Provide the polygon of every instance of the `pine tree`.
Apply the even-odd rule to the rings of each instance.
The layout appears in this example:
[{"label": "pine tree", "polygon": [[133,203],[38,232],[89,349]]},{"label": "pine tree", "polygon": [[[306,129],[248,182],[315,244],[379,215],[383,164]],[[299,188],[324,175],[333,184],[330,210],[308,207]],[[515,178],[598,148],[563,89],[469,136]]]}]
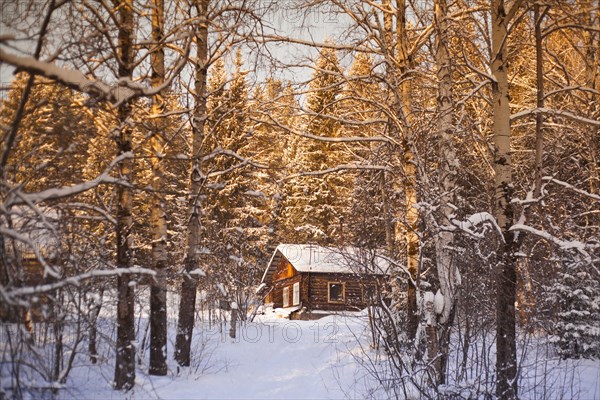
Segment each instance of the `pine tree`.
[{"label": "pine tree", "polygon": [[209,90],[213,95],[208,105],[209,115],[209,134],[206,141],[206,152],[213,155],[206,163],[209,174],[207,200],[204,208],[205,224],[207,231],[207,246],[215,260],[215,268],[211,274],[226,291],[228,299],[223,299],[236,303],[244,316],[251,288],[256,283],[261,265],[265,262],[265,248],[268,235],[268,212],[266,195],[261,190],[261,172],[247,164],[249,160],[254,161],[258,147],[254,141],[256,133],[250,119],[250,106],[249,91],[241,54],[238,50],[234,62],[234,70],[227,81],[223,62],[216,63],[209,81]]},{"label": "pine tree", "polygon": [[[333,173],[318,177],[300,176],[288,180],[285,186],[285,198],[283,208],[283,217],[287,225],[285,236],[292,241],[301,243],[312,242],[323,244],[331,244],[341,237],[340,227],[343,223],[343,216],[346,212],[350,183],[342,174]],[[341,136],[342,128],[337,113],[339,96],[343,80],[341,67],[335,51],[330,49],[322,49],[315,65],[315,70],[310,85],[310,92],[306,101],[306,111],[304,115],[304,131],[310,135],[335,138]],[[293,158],[288,160],[289,173],[294,174],[315,171],[323,171],[348,162],[345,145],[301,137],[297,139],[290,145],[294,147]]]},{"label": "pine tree", "polygon": [[[368,248],[384,248],[387,243],[391,221],[391,217],[385,203],[390,200],[382,198],[386,193],[384,186],[383,171],[350,172],[354,181],[350,207],[344,218],[349,241],[358,246]],[[357,53],[352,64],[347,73],[346,82],[340,103],[339,112],[344,121],[343,130],[345,136],[360,137],[367,137],[380,135],[384,129],[384,124],[375,121],[383,119],[379,102],[383,95],[380,87],[373,77],[373,58],[366,53]],[[366,141],[355,142],[346,145],[358,163],[364,165],[385,164],[388,156],[384,155],[385,147],[380,144]]]},{"label": "pine tree", "polygon": [[286,160],[293,159],[296,149],[297,137],[290,133],[289,129],[296,129],[298,107],[291,85],[269,77],[265,84],[258,87],[254,92],[251,99],[250,115],[251,123],[251,141],[248,148],[249,154],[259,164],[269,168],[256,170],[254,174],[254,178],[264,200],[258,207],[261,211],[260,223],[266,230],[261,255],[263,265],[268,262],[273,250],[279,243],[290,241],[285,232],[286,222],[282,214],[282,208],[284,196],[284,186],[282,182],[286,173]]},{"label": "pine tree", "polygon": [[[33,84],[29,100],[26,105],[24,117],[20,122],[20,128],[8,160],[6,170],[9,174],[9,179],[22,185],[25,191],[40,191],[54,187],[80,183],[82,179],[82,171],[86,165],[87,144],[96,134],[96,129],[85,105],[82,96],[61,85],[39,78]],[[15,79],[13,86],[0,110],[0,121],[4,127],[12,124],[17,105],[20,100],[26,80],[24,75],[20,74]]]}]

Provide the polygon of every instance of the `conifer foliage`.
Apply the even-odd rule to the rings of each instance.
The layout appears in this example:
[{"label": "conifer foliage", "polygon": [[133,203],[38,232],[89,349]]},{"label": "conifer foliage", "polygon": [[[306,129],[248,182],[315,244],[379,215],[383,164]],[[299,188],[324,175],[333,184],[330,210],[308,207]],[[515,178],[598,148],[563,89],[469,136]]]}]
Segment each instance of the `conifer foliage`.
[{"label": "conifer foliage", "polygon": [[302,129],[310,137],[297,137],[293,143],[294,149],[293,157],[287,160],[288,170],[293,177],[286,182],[283,209],[283,217],[288,225],[287,237],[293,242],[311,242],[323,244],[333,244],[339,233],[348,202],[349,177],[338,174],[327,174],[321,177],[303,176],[305,172],[321,172],[345,163],[347,157],[343,144],[329,142],[318,138],[339,138],[342,134],[342,126],[338,119],[339,97],[342,90],[343,72],[335,51],[325,48],[320,53],[315,65],[302,122]]},{"label": "conifer foliage", "polygon": [[266,255],[264,250],[266,245],[268,225],[267,197],[260,186],[258,176],[263,168],[259,163],[253,160],[254,154],[259,147],[254,141],[255,132],[250,117],[250,106],[249,89],[241,53],[239,50],[235,55],[230,74],[227,73],[225,61],[221,59],[211,68],[208,89],[211,95],[208,105],[208,125],[205,154],[207,154],[205,165],[208,172],[206,205],[203,212],[206,230],[205,244],[215,267],[209,267],[215,283],[226,289],[224,293],[216,292],[227,301],[236,303],[244,314],[248,306],[250,287],[255,284]]},{"label": "conifer foliage", "polygon": [[558,275],[555,283],[548,288],[549,292],[547,307],[554,311],[555,323],[552,327],[550,341],[556,344],[562,357],[567,358],[600,358],[600,294],[598,290],[600,281],[594,272],[573,264],[568,263]]}]

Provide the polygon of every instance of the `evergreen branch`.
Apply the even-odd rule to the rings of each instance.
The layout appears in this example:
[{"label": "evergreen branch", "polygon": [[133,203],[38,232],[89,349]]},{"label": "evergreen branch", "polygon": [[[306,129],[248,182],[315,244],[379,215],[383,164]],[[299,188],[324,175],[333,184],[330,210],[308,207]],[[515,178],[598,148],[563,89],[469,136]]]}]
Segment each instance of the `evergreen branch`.
[{"label": "evergreen branch", "polygon": [[114,108],[126,102],[139,97],[151,97],[161,92],[170,86],[173,79],[178,76],[185,66],[187,62],[187,55],[190,51],[191,43],[190,39],[186,48],[186,56],[182,57],[178,65],[176,65],[170,77],[165,82],[158,86],[149,88],[141,85],[128,79],[119,79],[115,85],[110,85],[98,79],[92,79],[88,78],[81,72],[74,69],[62,68],[52,63],[37,60],[35,57],[25,56],[21,56],[9,53],[0,48],[0,62],[4,62],[17,68],[17,70],[26,71],[33,75],[39,75],[60,83],[79,92],[87,94],[97,99],[108,101]]}]

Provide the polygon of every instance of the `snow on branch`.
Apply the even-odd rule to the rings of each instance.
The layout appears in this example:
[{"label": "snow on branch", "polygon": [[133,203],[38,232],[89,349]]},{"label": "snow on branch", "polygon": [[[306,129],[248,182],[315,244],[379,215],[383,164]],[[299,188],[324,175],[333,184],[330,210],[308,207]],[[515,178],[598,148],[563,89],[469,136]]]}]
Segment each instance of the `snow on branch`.
[{"label": "snow on branch", "polygon": [[249,166],[256,168],[263,169],[267,169],[268,166],[254,162],[254,161],[248,158],[241,156],[235,152],[228,150],[218,149],[204,158],[202,160],[213,158],[217,155],[226,155],[234,158],[241,161],[240,162],[228,168],[208,173],[206,176],[208,178],[212,178],[227,174],[237,169]]},{"label": "snow on branch", "polygon": [[535,108],[526,110],[513,114],[510,118],[512,122],[517,120],[531,115],[544,114],[559,117],[563,117],[574,121],[593,126],[600,127],[600,120],[587,118],[582,116],[579,116],[571,112],[563,110],[558,110],[547,108]]},{"label": "snow on branch", "polygon": [[571,250],[573,249],[578,251],[585,257],[587,261],[591,262],[591,258],[590,254],[586,251],[586,247],[597,247],[595,246],[589,246],[582,242],[575,240],[566,241],[556,237],[545,231],[539,230],[535,228],[528,226],[524,224],[515,224],[508,229],[511,231],[522,231],[527,232],[547,240],[553,243],[559,247],[564,250]]},{"label": "snow on branch", "polygon": [[117,83],[112,86],[98,79],[89,79],[81,72],[74,69],[62,68],[52,63],[37,60],[36,58],[28,56],[22,56],[9,53],[0,48],[0,63],[6,63],[15,67],[19,70],[26,71],[33,75],[39,75],[60,83],[79,92],[85,93],[97,99],[108,101],[112,106],[116,107],[132,99],[139,97],[148,97],[156,95],[168,87],[175,76],[184,68],[190,48],[189,42],[186,48],[185,55],[180,62],[175,68],[169,79],[165,79],[165,82],[158,86],[150,88],[141,85],[126,78],[119,79]]},{"label": "snow on branch", "polygon": [[595,200],[600,200],[600,196],[586,191],[578,188],[568,183],[554,178],[550,176],[547,176],[542,178],[542,180],[554,183],[564,187],[573,191],[577,193],[591,198]]},{"label": "snow on branch", "polygon": [[570,86],[566,87],[563,87],[549,92],[544,95],[545,99],[549,98],[554,95],[557,94],[569,91],[579,91],[591,93],[596,95],[600,95],[600,91],[590,87],[582,86]]},{"label": "snow on branch", "polygon": [[397,144],[392,138],[381,136],[363,136],[347,137],[343,136],[341,137],[319,136],[297,130],[289,126],[285,125],[274,119],[272,115],[267,113],[263,113],[267,120],[253,118],[254,121],[275,126],[295,135],[306,138],[323,142],[343,143],[360,142],[379,142]]},{"label": "snow on branch", "polygon": [[150,269],[139,267],[133,267],[129,268],[119,268],[108,270],[95,270],[70,277],[66,277],[59,281],[40,285],[22,287],[6,290],[0,285],[0,298],[7,303],[15,302],[17,298],[45,293],[59,289],[66,286],[78,286],[85,281],[94,278],[119,276],[126,274],[134,274],[156,276],[156,271]]},{"label": "snow on branch", "polygon": [[273,34],[264,34],[259,37],[252,37],[252,40],[258,43],[266,44],[271,43],[281,43],[301,45],[312,48],[340,50],[347,50],[358,51],[362,53],[377,53],[377,51],[366,46],[358,46],[354,44],[348,45],[340,44],[333,42],[316,42],[313,40],[308,40]]},{"label": "snow on branch", "polygon": [[500,237],[504,240],[501,229],[498,225],[496,220],[493,215],[487,212],[479,212],[481,213],[476,213],[470,216],[464,221],[462,221],[455,219],[451,221],[454,226],[467,233],[470,235],[480,239],[484,239],[484,233],[477,232],[476,228],[483,224],[488,224],[492,226],[498,233]]},{"label": "snow on branch", "polygon": [[[59,206],[62,208],[72,208],[76,209],[89,210],[95,212],[101,216],[102,220],[105,220],[112,224],[116,226],[117,222],[115,218],[106,210],[100,207],[80,202],[72,202]],[[82,218],[90,218],[88,217],[79,217]]]},{"label": "snow on branch", "polygon": [[267,165],[260,164],[248,158],[244,157],[240,155],[236,152],[231,150],[227,150],[220,147],[218,147],[210,153],[203,157],[201,161],[207,161],[211,160],[220,155],[228,156],[236,159],[242,161],[242,165],[238,166],[242,166],[249,165],[261,169],[266,169],[270,167]]},{"label": "snow on branch", "polygon": [[101,184],[117,184],[129,186],[131,184],[121,179],[109,176],[109,173],[112,169],[116,165],[124,160],[133,158],[133,152],[127,152],[120,155],[114,159],[106,170],[94,179],[90,181],[66,187],[48,189],[40,192],[32,193],[24,193],[19,190],[13,193],[12,199],[6,202],[5,206],[28,204],[37,204],[45,201],[63,198],[75,195],[91,189]]},{"label": "snow on branch", "polygon": [[377,142],[392,143],[393,141],[388,138],[380,136],[351,137],[334,137],[320,136],[298,131],[286,127],[287,130],[296,135],[299,136],[318,141],[327,142],[337,143],[360,142]]},{"label": "snow on branch", "polygon": [[402,263],[394,259],[389,257],[384,254],[381,254],[377,253],[377,257],[379,257],[385,261],[386,261],[391,265],[398,268],[400,272],[403,272],[413,285],[417,286],[416,281],[413,279],[412,274],[408,269],[405,264]]}]

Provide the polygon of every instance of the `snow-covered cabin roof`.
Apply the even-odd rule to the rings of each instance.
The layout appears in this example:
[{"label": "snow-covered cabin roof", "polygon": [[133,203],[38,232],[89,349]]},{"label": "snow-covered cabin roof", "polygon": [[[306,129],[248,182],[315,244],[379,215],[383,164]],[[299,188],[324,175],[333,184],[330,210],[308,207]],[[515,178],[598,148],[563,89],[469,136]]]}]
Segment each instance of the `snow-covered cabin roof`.
[{"label": "snow-covered cabin roof", "polygon": [[363,249],[355,247],[326,247],[309,244],[279,244],[275,250],[263,275],[261,282],[265,282],[266,278],[273,274],[283,256],[299,272],[330,273],[362,273],[383,275],[387,274],[390,266],[389,262],[372,250]]}]

